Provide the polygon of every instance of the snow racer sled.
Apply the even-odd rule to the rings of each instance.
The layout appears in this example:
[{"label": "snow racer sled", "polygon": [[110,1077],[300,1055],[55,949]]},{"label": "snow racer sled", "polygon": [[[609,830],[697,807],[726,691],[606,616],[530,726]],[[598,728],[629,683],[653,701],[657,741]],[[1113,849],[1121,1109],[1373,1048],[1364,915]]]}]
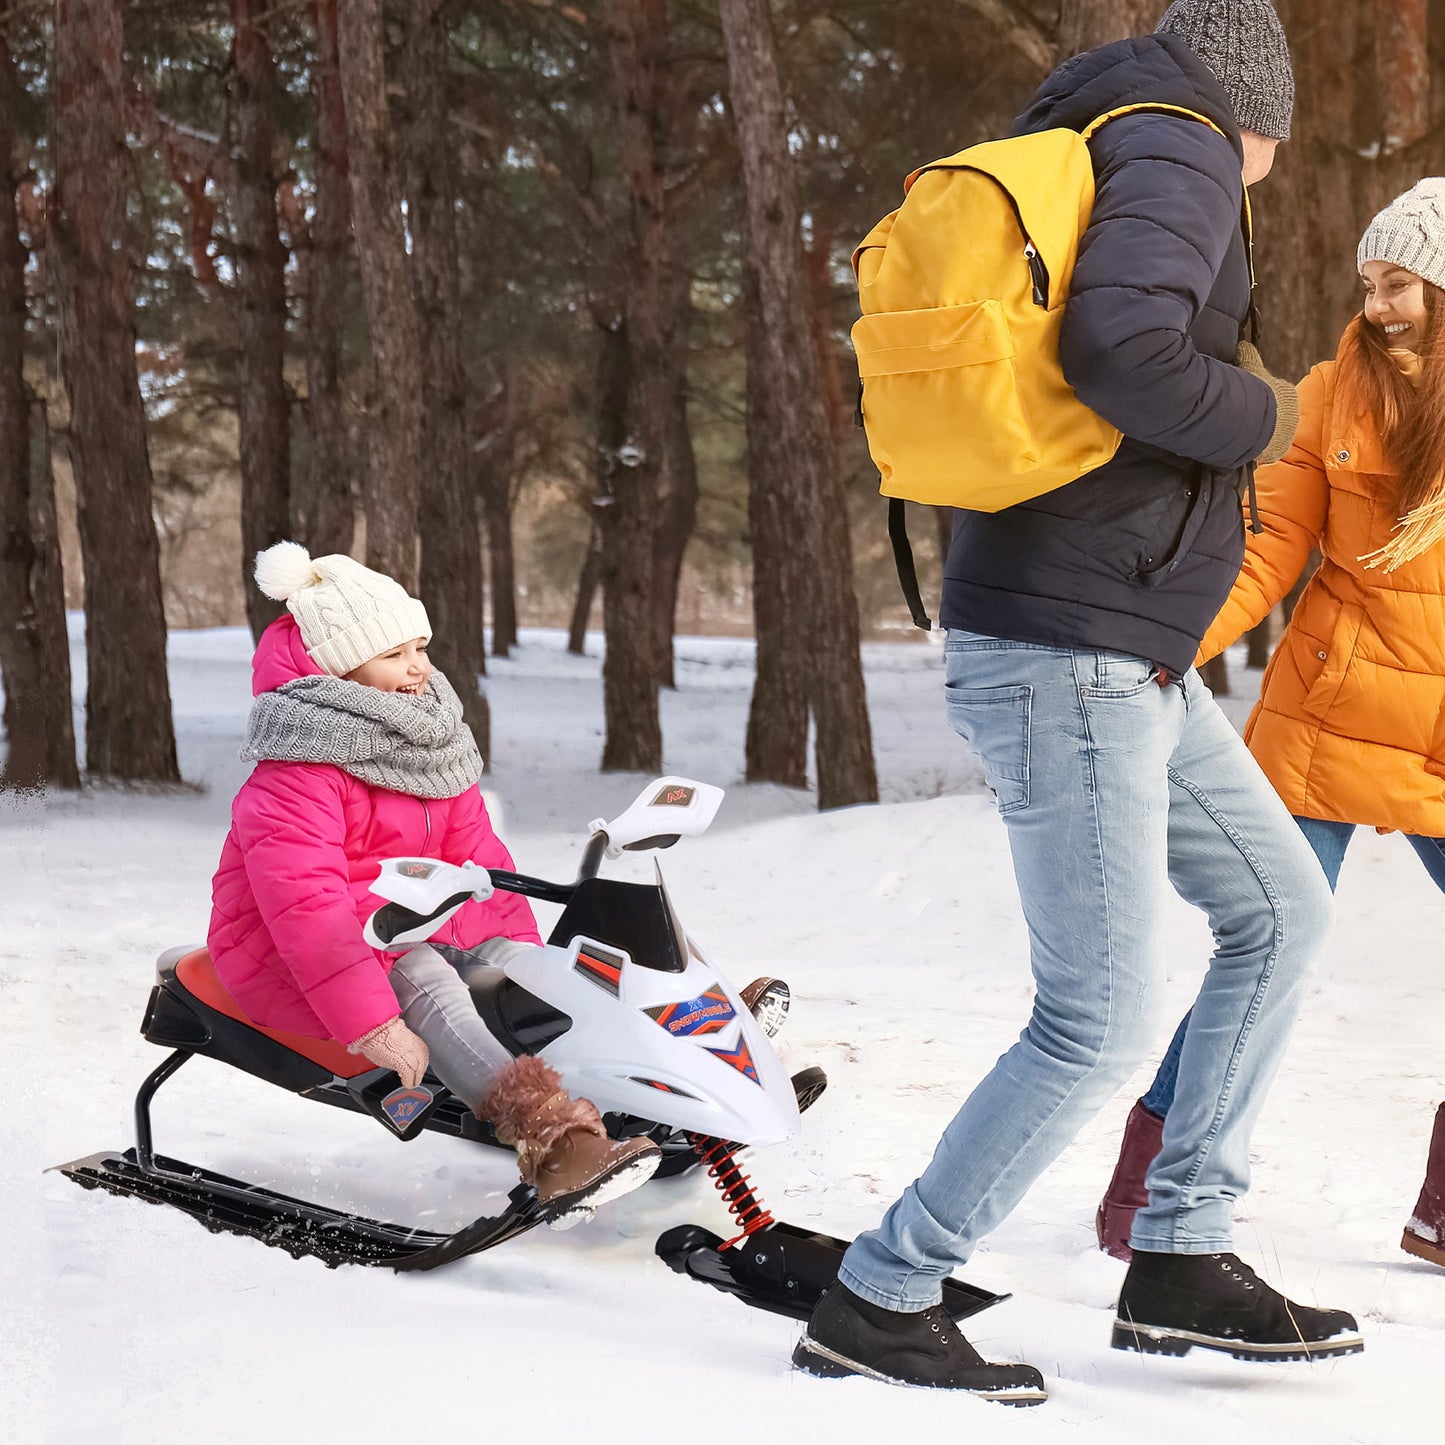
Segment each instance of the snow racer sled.
[{"label": "snow racer sled", "polygon": [[[616,819],[593,821],[575,880],[563,885],[519,873],[424,858],[389,859],[371,888],[383,901],[363,930],[371,945],[396,953],[432,938],[464,903],[502,889],[563,907],[545,945],[497,967],[435,943],[457,967],[490,1031],[515,1055],[536,1054],[556,1068],[569,1092],[595,1102],[613,1138],[650,1135],[664,1150],[660,1178],[703,1164],[742,1231],[730,1242],[690,1224],[663,1234],[656,1250],[673,1268],[764,1308],[805,1318],[835,1272],[846,1243],[775,1222],[735,1161],[741,1148],[784,1142],[799,1131],[800,1115],[827,1087],[822,1069],[807,1069],[790,1079],[749,1003],[764,1017],[787,1009],[785,986],[746,1003],[682,928],[658,870],[651,885],[598,877],[603,857],[668,846],[707,829],[723,797],[721,788],[669,776],[652,783]],[[213,1231],[231,1231],[333,1266],[348,1263],[424,1271],[502,1243],[548,1220],[533,1188],[521,1183],[511,1190],[506,1208],[448,1235],[365,1218],[162,1156],[154,1148],[149,1106],[158,1089],[195,1054],[215,1059],[308,1098],[373,1117],[400,1141],[430,1130],[497,1146],[493,1132],[430,1072],[414,1090],[337,1042],[256,1026],[224,989],[204,948],[181,947],[163,953],[140,1031],[170,1054],[143,1082],[135,1098],[135,1147],[83,1157],[55,1168],[78,1184],[176,1207]],[[959,1319],[1001,1298],[952,1281],[944,1300]]]}]

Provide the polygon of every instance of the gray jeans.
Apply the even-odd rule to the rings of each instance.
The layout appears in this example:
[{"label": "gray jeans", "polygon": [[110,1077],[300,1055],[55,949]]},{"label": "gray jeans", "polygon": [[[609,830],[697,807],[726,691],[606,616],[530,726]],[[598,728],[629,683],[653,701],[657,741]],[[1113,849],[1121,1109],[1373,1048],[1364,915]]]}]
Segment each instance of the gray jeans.
[{"label": "gray jeans", "polygon": [[[389,977],[401,1008],[403,1021],[429,1046],[431,1071],[475,1113],[499,1073],[513,1058],[480,1019],[468,988],[454,967],[433,947],[424,943],[411,949],[396,962]],[[499,967],[516,952],[536,946],[498,937],[469,952],[472,958]]]}]

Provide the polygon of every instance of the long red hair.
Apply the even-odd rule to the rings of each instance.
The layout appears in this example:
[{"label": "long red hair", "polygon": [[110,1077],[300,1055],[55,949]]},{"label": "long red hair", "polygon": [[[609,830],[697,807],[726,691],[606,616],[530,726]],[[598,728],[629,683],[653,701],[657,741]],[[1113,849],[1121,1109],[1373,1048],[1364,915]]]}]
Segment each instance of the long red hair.
[{"label": "long red hair", "polygon": [[1436,500],[1445,493],[1445,292],[1428,281],[1424,282],[1425,328],[1418,354],[1421,365],[1418,385],[1412,384],[1391,358],[1384,333],[1361,313],[1351,321],[1342,340],[1341,360],[1348,363],[1361,399],[1378,428],[1386,455],[1397,469],[1398,515],[1403,517],[1422,504]]}]

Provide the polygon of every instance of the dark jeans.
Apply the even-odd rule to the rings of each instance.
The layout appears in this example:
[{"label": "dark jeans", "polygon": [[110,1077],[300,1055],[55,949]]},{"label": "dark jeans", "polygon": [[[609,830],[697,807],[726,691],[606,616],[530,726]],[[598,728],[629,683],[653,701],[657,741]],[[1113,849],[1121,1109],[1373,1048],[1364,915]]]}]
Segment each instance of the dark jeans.
[{"label": "dark jeans", "polygon": [[[1339,873],[1346,850],[1357,826],[1349,823],[1326,821],[1297,816],[1295,820],[1318,858],[1332,892],[1336,887]],[[1173,1102],[1184,1038],[1192,1015],[1192,1009],[1181,1022],[1160,1065],[1154,1081],[1142,1100],[1145,1107],[1161,1118],[1167,1114]],[[1407,839],[1420,858],[1430,877],[1441,890],[1445,893],[1445,839],[1407,835]]]}]

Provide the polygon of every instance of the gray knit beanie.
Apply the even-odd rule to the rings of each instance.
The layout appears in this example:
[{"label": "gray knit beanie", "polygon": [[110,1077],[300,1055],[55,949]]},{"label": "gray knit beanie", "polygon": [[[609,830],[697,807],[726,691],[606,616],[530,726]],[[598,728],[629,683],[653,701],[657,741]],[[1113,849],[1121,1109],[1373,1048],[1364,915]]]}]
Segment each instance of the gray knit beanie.
[{"label": "gray knit beanie", "polygon": [[1222,83],[1239,127],[1280,142],[1289,139],[1294,95],[1294,83],[1287,41],[1281,22],[1269,0],[1174,0],[1157,26],[1155,34],[1173,34],[1185,41]]},{"label": "gray knit beanie", "polygon": [[1398,197],[1376,215],[1366,229],[1358,247],[1357,264],[1361,270],[1368,261],[1381,260],[1400,267],[1445,290],[1445,178],[1427,177]]}]

